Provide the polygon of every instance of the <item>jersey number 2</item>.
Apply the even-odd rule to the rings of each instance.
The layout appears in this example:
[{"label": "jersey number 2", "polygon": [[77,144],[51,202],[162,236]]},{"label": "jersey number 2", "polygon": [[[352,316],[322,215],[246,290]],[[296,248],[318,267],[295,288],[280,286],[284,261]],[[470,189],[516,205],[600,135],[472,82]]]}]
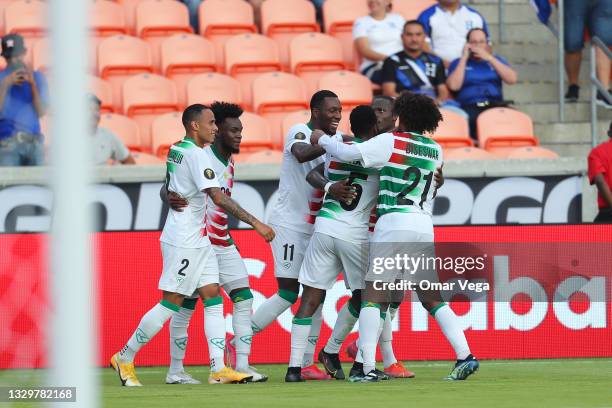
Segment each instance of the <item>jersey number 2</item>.
[{"label": "jersey number 2", "polygon": [[183,259],[180,264],[184,266],[178,271],[178,275],[183,276],[185,276],[185,273],[183,272],[189,265],[189,260],[187,259]]}]

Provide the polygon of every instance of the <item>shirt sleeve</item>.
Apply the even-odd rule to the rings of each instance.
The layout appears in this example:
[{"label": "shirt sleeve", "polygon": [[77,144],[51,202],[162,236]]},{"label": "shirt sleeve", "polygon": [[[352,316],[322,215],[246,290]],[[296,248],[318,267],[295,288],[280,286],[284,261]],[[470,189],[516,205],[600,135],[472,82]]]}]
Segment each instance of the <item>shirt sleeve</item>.
[{"label": "shirt sleeve", "polygon": [[125,145],[116,135],[109,131],[108,131],[110,138],[112,142],[112,154],[114,159],[120,161],[127,159],[130,153],[128,149]]},{"label": "shirt sleeve", "polygon": [[34,75],[35,80],[39,93],[43,105],[48,106],[49,102],[49,98],[48,85],[45,77],[42,73],[38,72],[35,72]]},{"label": "shirt sleeve", "polygon": [[448,71],[448,75],[450,76],[454,71],[457,67],[459,63],[459,59],[454,59],[449,66]]},{"label": "shirt sleeve", "polygon": [[432,12],[431,8],[425,10],[419,15],[417,19],[423,26],[427,35],[427,36],[431,36],[431,31],[430,18],[433,12]]},{"label": "shirt sleeve", "polygon": [[394,139],[391,133],[386,133],[374,137],[365,142],[355,145],[361,153],[361,160],[364,167],[382,168],[388,162],[393,152]]},{"label": "shirt sleeve", "polygon": [[498,55],[494,55],[495,58],[499,61],[505,65],[509,67],[511,67],[511,64],[503,57]]},{"label": "shirt sleeve", "polygon": [[216,173],[215,172],[209,158],[202,148],[197,154],[189,155],[185,158],[190,161],[188,163],[192,178],[196,187],[199,191],[203,191],[209,188],[220,188]]},{"label": "shirt sleeve", "polygon": [[390,58],[386,58],[384,61],[382,69],[382,83],[391,82],[396,83],[396,71],[394,61]]},{"label": "shirt sleeve", "polygon": [[367,32],[369,27],[368,28],[369,25],[365,17],[360,18],[354,21],[352,33],[353,39],[355,39],[368,36]]},{"label": "shirt sleeve", "polygon": [[602,174],[606,174],[608,170],[605,166],[598,149],[593,149],[590,153],[588,157],[588,176],[590,184],[594,184],[594,179],[597,175]]},{"label": "shirt sleeve", "polygon": [[342,161],[353,161],[362,159],[361,153],[356,144],[350,145],[344,143],[338,138],[333,138],[327,135],[323,135],[319,140],[318,144],[329,154],[333,156]]},{"label": "shirt sleeve", "polygon": [[438,85],[445,84],[446,79],[446,75],[444,67],[442,62],[440,61],[437,65],[435,76],[434,80],[432,85]]},{"label": "shirt sleeve", "polygon": [[291,153],[291,149],[294,144],[299,143],[303,143],[310,144],[310,138],[303,130],[301,126],[295,126],[289,130],[288,134],[286,138],[285,147],[289,153]]}]

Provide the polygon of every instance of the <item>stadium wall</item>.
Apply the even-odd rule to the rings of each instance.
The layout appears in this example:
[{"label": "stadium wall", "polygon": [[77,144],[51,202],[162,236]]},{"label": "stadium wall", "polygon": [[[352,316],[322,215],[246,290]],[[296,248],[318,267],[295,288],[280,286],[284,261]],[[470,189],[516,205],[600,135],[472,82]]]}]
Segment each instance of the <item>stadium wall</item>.
[{"label": "stadium wall", "polygon": [[[507,256],[510,260],[505,291],[520,277],[531,277],[533,285],[541,287],[542,294],[536,299],[520,293],[508,302],[501,302],[492,292],[479,300],[454,299],[452,306],[459,315],[474,353],[481,359],[516,358],[612,357],[612,307],[611,300],[612,228],[595,225],[541,225],[537,226],[474,226],[436,227],[436,241],[441,242],[478,243],[505,243],[500,246],[488,247],[491,255]],[[158,231],[141,232],[128,231],[95,233],[97,283],[91,298],[98,308],[99,365],[106,365],[109,357],[122,347],[141,317],[159,298],[157,287],[161,266]],[[49,313],[48,280],[48,242],[45,234],[0,234],[0,369],[46,367],[46,324]],[[396,355],[402,360],[449,360],[454,358],[452,350],[434,321],[417,302],[404,302],[394,323]],[[233,234],[247,265],[255,298],[254,308],[276,291],[271,252],[268,245],[251,230],[235,230]],[[288,311],[253,340],[252,363],[285,363],[288,359],[292,311]],[[208,364],[207,352],[203,334],[202,307],[199,303],[188,332],[191,336],[185,364]],[[138,355],[137,365],[167,365],[169,360],[169,338],[166,326]],[[329,336],[336,317],[336,312],[348,298],[343,282],[339,280],[327,294],[319,348]],[[560,290],[568,280],[582,279],[577,295]],[[231,334],[231,304],[226,297],[225,306],[227,330]],[[568,300],[563,307],[560,292]],[[551,260],[551,253],[556,254],[556,260]]]}]

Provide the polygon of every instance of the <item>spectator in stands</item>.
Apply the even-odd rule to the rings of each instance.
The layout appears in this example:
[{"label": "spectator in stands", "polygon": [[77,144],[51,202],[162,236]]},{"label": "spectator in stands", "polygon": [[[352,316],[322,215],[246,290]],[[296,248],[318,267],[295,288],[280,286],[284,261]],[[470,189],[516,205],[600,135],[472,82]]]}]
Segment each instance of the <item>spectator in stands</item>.
[{"label": "spectator in stands", "polygon": [[609,140],[592,149],[588,157],[588,175],[590,183],[596,185],[598,192],[598,204],[599,212],[594,221],[596,223],[612,223],[612,130],[612,123],[611,121],[608,131]]},{"label": "spectator in stands", "polygon": [[401,34],[405,20],[401,15],[391,12],[392,5],[390,0],[367,0],[370,11],[369,15],[359,18],[354,22],[353,29],[353,37],[357,51],[363,59],[360,68],[361,73],[369,78],[373,82],[377,84],[381,84],[381,77],[383,61],[389,56],[394,54],[402,50]]},{"label": "spectator in stands", "polygon": [[94,95],[90,95],[91,111],[92,116],[91,119],[93,127],[93,141],[94,163],[98,165],[108,164],[110,160],[124,164],[135,164],[135,160],[126,146],[119,138],[108,129],[99,127],[101,101]]},{"label": "spectator in stands", "polygon": [[431,41],[431,51],[438,56],[443,59],[445,66],[448,66],[450,62],[461,57],[463,48],[465,44],[465,39],[468,31],[474,28],[482,28],[488,37],[489,34],[486,22],[482,15],[472,8],[462,4],[460,0],[438,0],[438,4],[430,7],[422,12],[419,16],[418,19],[423,25]]},{"label": "spectator in stands", "polygon": [[6,59],[7,67],[0,72],[0,166],[42,165],[44,158],[44,146],[40,128],[40,118],[45,114],[48,98],[48,92],[46,80],[42,73],[31,71],[23,61],[26,51],[23,38],[17,34],[9,34],[1,38],[1,56]]},{"label": "spectator in stands", "polygon": [[436,101],[439,106],[457,111],[467,118],[467,114],[461,110],[458,103],[450,98],[450,93],[447,87],[445,69],[441,58],[424,51],[424,46],[426,37],[423,25],[418,20],[410,20],[405,23],[401,37],[404,49],[383,60],[382,81],[383,95],[395,97],[405,90],[417,93],[426,94]]},{"label": "spectator in stands", "polygon": [[[568,90],[565,96],[568,102],[576,102],[579,98],[579,87],[578,82],[584,44],[585,26],[592,37],[598,36],[608,47],[612,47],[612,0],[565,0],[564,22],[565,28],[564,32],[565,64],[569,85]],[[604,52],[597,48],[596,53],[597,76],[599,80],[606,89],[610,89],[610,76],[611,64]],[[608,108],[612,108],[612,104],[607,101],[599,91],[597,97],[597,103]]]},{"label": "spectator in stands", "polygon": [[456,97],[462,108],[469,116],[470,131],[472,138],[476,139],[476,118],[484,110],[497,106],[503,106],[502,82],[513,85],[517,80],[517,74],[503,57],[493,54],[486,31],[480,28],[473,28],[466,36],[467,42],[464,47],[461,58],[455,60],[450,64],[447,82],[450,91],[457,92]]}]

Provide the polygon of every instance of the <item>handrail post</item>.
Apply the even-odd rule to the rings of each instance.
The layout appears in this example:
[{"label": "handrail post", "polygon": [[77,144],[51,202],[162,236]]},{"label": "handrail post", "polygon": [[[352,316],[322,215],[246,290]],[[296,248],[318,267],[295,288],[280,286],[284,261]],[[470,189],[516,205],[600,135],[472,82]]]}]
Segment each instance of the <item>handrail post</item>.
[{"label": "handrail post", "polygon": [[590,71],[591,93],[590,101],[591,121],[591,135],[592,147],[595,147],[597,143],[597,121],[598,123],[597,115],[596,94],[598,89],[594,80],[596,77],[596,44],[592,42],[590,49]]},{"label": "handrail post", "polygon": [[564,56],[564,0],[558,0],[558,65],[559,87],[558,91],[559,95],[559,122],[565,122],[565,98],[564,94],[565,88]]},{"label": "handrail post", "polygon": [[505,42],[504,20],[503,15],[504,17],[504,0],[499,0],[498,7],[498,40],[500,44]]}]

